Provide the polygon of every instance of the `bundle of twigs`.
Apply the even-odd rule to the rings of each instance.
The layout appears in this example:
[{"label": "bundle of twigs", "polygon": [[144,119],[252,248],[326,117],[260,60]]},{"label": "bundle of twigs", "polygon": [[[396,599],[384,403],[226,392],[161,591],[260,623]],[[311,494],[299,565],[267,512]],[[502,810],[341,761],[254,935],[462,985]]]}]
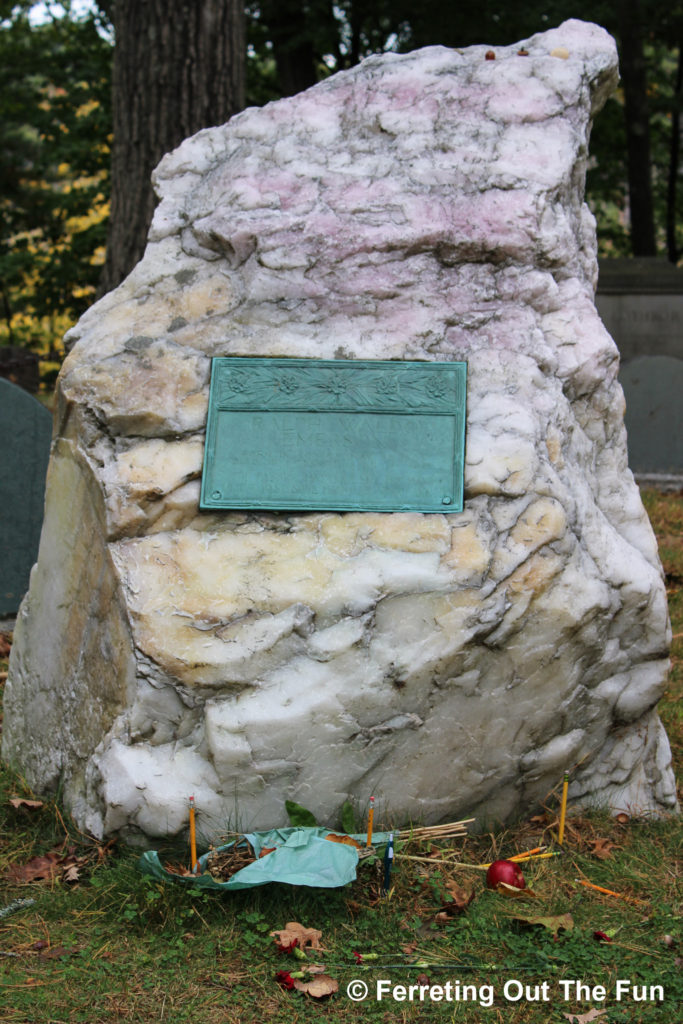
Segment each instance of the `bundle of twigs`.
[{"label": "bundle of twigs", "polygon": [[402,830],[396,835],[401,842],[418,841],[439,841],[465,837],[467,833],[466,825],[471,823],[476,819],[470,818],[455,822],[446,823],[441,825],[427,826]]}]

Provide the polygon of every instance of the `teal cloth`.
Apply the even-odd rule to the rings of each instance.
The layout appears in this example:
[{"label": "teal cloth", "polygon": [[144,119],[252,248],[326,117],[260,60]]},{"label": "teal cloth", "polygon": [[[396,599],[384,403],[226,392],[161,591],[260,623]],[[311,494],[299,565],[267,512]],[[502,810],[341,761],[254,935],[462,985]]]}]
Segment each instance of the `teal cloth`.
[{"label": "teal cloth", "polygon": [[[247,840],[253,848],[257,859],[221,883],[208,874],[182,876],[166,870],[163,866],[156,851],[146,851],[139,859],[138,866],[142,872],[160,880],[171,880],[202,889],[235,890],[254,887],[272,882],[315,887],[340,887],[354,880],[359,857],[357,847],[324,839],[329,834],[341,834],[322,827],[288,827],[262,832],[245,833],[241,838],[217,848],[218,853]],[[388,833],[376,833],[373,837],[373,845],[381,845],[387,841]],[[199,872],[206,871],[208,853],[199,858]],[[258,860],[261,849],[273,847],[273,852]],[[361,843],[367,837],[359,835],[352,836]]]}]

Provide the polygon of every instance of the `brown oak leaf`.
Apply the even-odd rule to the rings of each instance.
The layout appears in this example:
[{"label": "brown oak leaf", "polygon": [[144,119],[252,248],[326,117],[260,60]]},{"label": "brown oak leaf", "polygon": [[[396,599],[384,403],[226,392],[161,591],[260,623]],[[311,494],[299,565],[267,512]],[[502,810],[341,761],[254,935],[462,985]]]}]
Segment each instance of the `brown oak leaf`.
[{"label": "brown oak leaf", "polygon": [[5,874],[6,879],[11,883],[16,884],[51,880],[61,874],[62,866],[64,859],[59,850],[52,850],[46,854],[33,858],[24,865],[13,865],[9,867]]},{"label": "brown oak leaf", "polygon": [[16,809],[36,810],[42,808],[44,805],[43,801],[15,797],[9,800],[10,805]]},{"label": "brown oak leaf", "polygon": [[584,1014],[570,1013],[563,1013],[563,1015],[566,1019],[575,1024],[589,1024],[593,1021],[602,1016],[608,1011],[604,1009],[599,1010],[594,1008]]},{"label": "brown oak leaf", "polygon": [[297,944],[300,949],[304,949],[308,946],[312,949],[321,949],[320,940],[322,936],[322,932],[318,930],[305,927],[297,922],[288,922],[283,930],[270,932],[270,935],[276,938],[278,945],[284,947],[292,947]]},{"label": "brown oak leaf", "polygon": [[600,859],[610,859],[612,855],[611,850],[620,848],[615,843],[608,839],[604,838],[598,838],[593,840],[589,840],[589,844],[592,848],[591,853]]}]

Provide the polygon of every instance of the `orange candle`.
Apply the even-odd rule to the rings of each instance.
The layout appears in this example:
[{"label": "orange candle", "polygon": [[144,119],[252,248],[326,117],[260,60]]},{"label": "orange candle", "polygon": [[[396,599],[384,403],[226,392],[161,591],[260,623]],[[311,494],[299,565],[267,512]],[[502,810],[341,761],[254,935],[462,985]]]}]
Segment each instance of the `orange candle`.
[{"label": "orange candle", "polygon": [[190,796],[189,801],[190,806],[189,813],[190,846],[191,858],[191,869],[194,874],[197,869],[196,838],[195,813],[195,800],[194,796]]},{"label": "orange candle", "polygon": [[368,825],[366,846],[370,847],[372,844],[373,824],[374,814],[374,796],[371,796],[370,801],[370,805],[368,815]]}]

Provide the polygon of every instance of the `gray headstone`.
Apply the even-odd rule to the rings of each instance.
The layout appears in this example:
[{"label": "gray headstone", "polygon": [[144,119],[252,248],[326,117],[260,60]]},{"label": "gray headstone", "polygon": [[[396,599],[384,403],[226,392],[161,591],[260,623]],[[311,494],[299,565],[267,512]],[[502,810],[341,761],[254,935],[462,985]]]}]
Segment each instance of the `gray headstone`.
[{"label": "gray headstone", "polygon": [[626,414],[625,419],[628,437],[629,464],[635,473],[683,474],[683,453],[681,403],[683,392],[683,360],[664,356],[634,359],[621,367],[620,377],[626,400]]},{"label": "gray headstone", "polygon": [[0,442],[3,452],[3,470],[0,476],[0,615],[15,613],[28,587],[30,570],[37,557],[43,514],[45,480],[51,439],[52,419],[46,408],[20,388],[0,377]]}]

